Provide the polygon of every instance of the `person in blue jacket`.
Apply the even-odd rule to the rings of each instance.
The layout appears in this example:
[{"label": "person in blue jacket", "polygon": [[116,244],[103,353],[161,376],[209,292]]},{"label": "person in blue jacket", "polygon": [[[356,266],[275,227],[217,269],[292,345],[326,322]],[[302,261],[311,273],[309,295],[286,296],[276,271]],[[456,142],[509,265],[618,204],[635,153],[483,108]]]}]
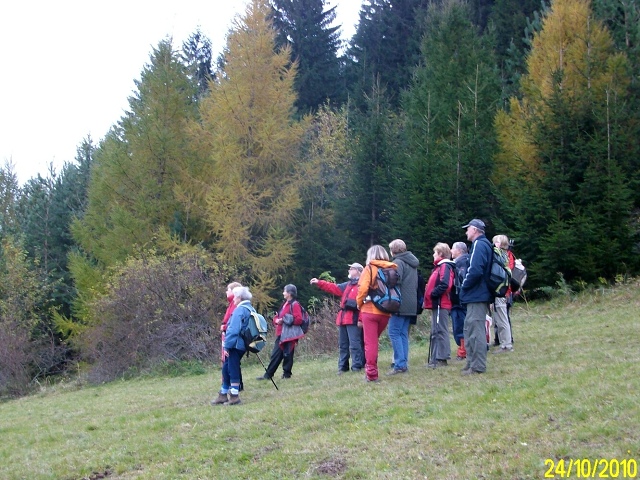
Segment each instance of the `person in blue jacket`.
[{"label": "person in blue jacket", "polygon": [[212,405],[226,405],[231,406],[241,404],[239,393],[241,378],[241,369],[240,362],[246,350],[243,338],[240,334],[242,327],[247,325],[253,308],[251,304],[252,295],[247,287],[241,286],[233,288],[233,301],[236,306],[227,324],[224,345],[224,349],[225,361],[222,368],[222,384],[218,397],[211,402]]},{"label": "person in blue jacket", "polygon": [[464,322],[464,336],[467,355],[467,363],[461,373],[465,375],[478,374],[486,371],[487,348],[485,320],[489,310],[489,305],[493,300],[487,281],[487,275],[492,259],[492,245],[485,235],[485,223],[479,219],[473,219],[465,226],[467,239],[472,242],[470,253],[469,267],[463,281],[459,294],[460,303],[466,306],[466,316]]}]

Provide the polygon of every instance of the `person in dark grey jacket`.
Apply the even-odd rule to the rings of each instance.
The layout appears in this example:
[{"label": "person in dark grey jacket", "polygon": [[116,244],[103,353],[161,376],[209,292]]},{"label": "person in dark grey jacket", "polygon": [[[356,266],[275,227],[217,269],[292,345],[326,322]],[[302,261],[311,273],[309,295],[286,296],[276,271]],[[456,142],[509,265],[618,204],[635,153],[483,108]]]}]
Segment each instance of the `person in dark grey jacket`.
[{"label": "person in dark grey jacket", "polygon": [[467,239],[472,242],[470,253],[470,263],[459,293],[460,302],[465,305],[467,310],[464,325],[464,336],[467,355],[467,363],[461,374],[466,375],[482,373],[486,371],[487,348],[485,322],[489,309],[489,305],[493,299],[487,283],[487,274],[492,258],[492,245],[484,234],[485,230],[485,225],[483,221],[478,219],[473,219],[465,226]]},{"label": "person in dark grey jacket", "polygon": [[400,239],[395,239],[388,245],[392,256],[391,261],[397,265],[398,283],[402,300],[399,312],[390,317],[388,325],[388,334],[393,350],[393,366],[387,375],[392,375],[406,372],[408,368],[409,340],[409,329],[411,321],[417,316],[418,289],[418,274],[417,269],[419,261],[407,248],[405,242]]}]

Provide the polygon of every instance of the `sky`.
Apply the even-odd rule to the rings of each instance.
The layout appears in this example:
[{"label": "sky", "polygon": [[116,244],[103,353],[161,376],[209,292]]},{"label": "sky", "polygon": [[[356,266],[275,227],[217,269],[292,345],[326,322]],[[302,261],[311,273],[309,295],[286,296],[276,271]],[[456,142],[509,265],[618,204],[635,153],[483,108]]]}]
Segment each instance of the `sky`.
[{"label": "sky", "polygon": [[[212,41],[214,60],[221,51],[234,16],[245,12],[247,0],[110,0],[58,0],[34,0],[5,3],[0,16],[0,43],[3,47],[2,68],[0,72],[0,164],[12,163],[20,185],[37,175],[48,176],[51,166],[59,172],[63,164],[74,160],[78,146],[89,135],[96,145],[128,108],[128,99],[135,89],[134,80],[138,79],[154,47],[163,39],[170,36],[176,49],[198,28]],[[337,19],[334,25],[342,25],[342,39],[349,40],[355,31],[362,0],[325,0],[327,8],[337,6]]]}]

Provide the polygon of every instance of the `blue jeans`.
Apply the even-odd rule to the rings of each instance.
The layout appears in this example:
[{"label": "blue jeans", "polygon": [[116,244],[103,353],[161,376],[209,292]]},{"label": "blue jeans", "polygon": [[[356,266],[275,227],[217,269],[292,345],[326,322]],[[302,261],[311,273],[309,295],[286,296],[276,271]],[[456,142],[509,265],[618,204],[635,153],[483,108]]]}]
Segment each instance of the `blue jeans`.
[{"label": "blue jeans", "polygon": [[229,354],[226,358],[222,368],[222,389],[228,390],[231,385],[239,385],[241,380],[241,368],[240,363],[245,351],[232,348],[228,350]]},{"label": "blue jeans", "polygon": [[388,334],[393,350],[393,358],[394,368],[403,370],[408,368],[409,340],[409,329],[411,317],[408,316],[392,315],[389,320],[388,327]]}]

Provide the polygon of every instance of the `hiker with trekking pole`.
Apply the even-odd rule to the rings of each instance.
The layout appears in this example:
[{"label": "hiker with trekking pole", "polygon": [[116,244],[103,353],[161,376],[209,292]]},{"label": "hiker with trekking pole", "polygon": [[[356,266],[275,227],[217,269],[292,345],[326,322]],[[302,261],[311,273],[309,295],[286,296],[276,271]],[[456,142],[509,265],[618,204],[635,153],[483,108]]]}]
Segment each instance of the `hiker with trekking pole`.
[{"label": "hiker with trekking pole", "polygon": [[224,354],[225,360],[222,369],[222,384],[217,398],[211,401],[211,405],[221,405],[232,406],[242,404],[239,394],[241,379],[241,359],[247,350],[247,346],[241,334],[242,327],[247,323],[253,308],[251,304],[252,295],[247,287],[237,286],[232,289],[233,297],[233,302],[236,306],[228,321],[225,334],[224,345]]},{"label": "hiker with trekking pole", "polygon": [[304,333],[301,326],[303,323],[303,308],[297,300],[297,288],[292,283],[284,286],[283,293],[284,303],[273,319],[273,324],[275,328],[276,337],[269,364],[265,371],[264,375],[257,378],[257,380],[271,380],[282,362],[283,372],[282,379],[286,379],[291,378],[294,361],[294,350],[298,340],[304,336]]},{"label": "hiker with trekking pole", "polygon": [[453,285],[455,273],[455,265],[451,258],[451,250],[447,243],[437,243],[434,248],[433,259],[434,268],[427,284],[424,300],[424,308],[432,310],[429,349],[429,355],[427,367],[434,368],[446,366],[451,354],[451,349],[449,339],[449,321],[452,305],[450,295]]}]

